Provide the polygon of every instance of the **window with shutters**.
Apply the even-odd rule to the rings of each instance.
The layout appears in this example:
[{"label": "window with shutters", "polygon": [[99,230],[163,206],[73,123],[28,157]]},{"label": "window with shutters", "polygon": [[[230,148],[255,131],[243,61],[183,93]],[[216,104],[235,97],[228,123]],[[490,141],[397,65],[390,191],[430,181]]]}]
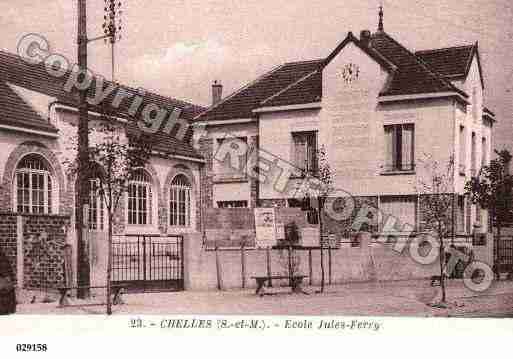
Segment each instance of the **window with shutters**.
[{"label": "window with shutters", "polygon": [[170,218],[169,222],[171,226],[186,227],[190,227],[191,223],[191,186],[188,178],[184,175],[180,174],[175,177],[172,182],[170,188],[170,198],[169,208]]},{"label": "window with shutters", "polygon": [[128,198],[127,212],[128,216],[127,223],[130,225],[147,225],[151,224],[152,220],[151,216],[152,212],[152,198],[151,177],[143,170],[138,170],[129,184],[128,189]]},{"label": "window with shutters", "polygon": [[40,155],[32,154],[24,157],[18,165],[15,173],[14,188],[14,207],[17,212],[21,213],[48,214],[52,214],[52,190],[54,183],[49,167],[44,159]]},{"label": "window with shutters", "polygon": [[305,131],[303,132],[293,132],[292,135],[293,146],[292,155],[292,160],[296,168],[298,168],[300,173],[296,175],[315,174],[317,170],[317,131]]},{"label": "window with shutters", "polygon": [[414,143],[414,124],[399,124],[397,125],[390,125],[384,126],[385,134],[385,147],[386,151],[384,168],[385,172],[412,171],[415,170]]}]

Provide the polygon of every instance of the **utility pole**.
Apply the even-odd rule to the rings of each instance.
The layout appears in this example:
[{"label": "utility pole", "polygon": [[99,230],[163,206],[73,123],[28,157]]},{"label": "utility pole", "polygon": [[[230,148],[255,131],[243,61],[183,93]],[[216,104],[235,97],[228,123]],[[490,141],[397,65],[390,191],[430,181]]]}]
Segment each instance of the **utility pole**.
[{"label": "utility pole", "polygon": [[[84,233],[84,208],[88,208],[89,200],[89,181],[88,170],[89,164],[88,109],[88,105],[86,100],[87,90],[79,90],[79,98],[78,107],[79,111],[78,126],[78,159],[77,182],[78,190],[76,190],[77,197],[76,204],[76,218],[77,250],[77,281],[79,287],[90,287],[90,269],[88,247]],[[87,19],[86,0],[78,0],[78,29],[77,34],[78,54],[78,65],[81,73],[85,74],[87,70]],[[82,288],[77,291],[77,297],[82,298],[89,297],[90,292],[88,288]]]}]

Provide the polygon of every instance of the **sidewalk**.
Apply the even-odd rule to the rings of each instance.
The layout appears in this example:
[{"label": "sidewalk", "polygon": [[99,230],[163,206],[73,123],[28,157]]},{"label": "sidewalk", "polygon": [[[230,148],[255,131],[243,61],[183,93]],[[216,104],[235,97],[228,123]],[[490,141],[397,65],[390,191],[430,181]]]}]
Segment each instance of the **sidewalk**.
[{"label": "sidewalk", "polygon": [[[259,297],[254,294],[254,289],[200,292],[187,291],[183,292],[128,294],[124,295],[124,305],[114,307],[114,314],[187,314],[256,315],[355,315],[378,316],[419,316],[423,317],[436,316],[473,316],[489,313],[513,313],[513,282],[507,281],[495,282],[490,289],[482,293],[473,292],[466,288],[461,280],[448,280],[447,295],[448,309],[433,308],[430,304],[438,301],[440,297],[440,287],[431,287],[429,279],[416,281],[371,282],[326,286],[325,293],[318,294],[319,287],[305,287],[311,295],[289,294],[289,288],[271,288],[275,294]],[[17,314],[105,314],[105,306],[58,308],[55,302],[51,303],[18,304]],[[102,297],[94,299],[98,302],[105,301]]]}]

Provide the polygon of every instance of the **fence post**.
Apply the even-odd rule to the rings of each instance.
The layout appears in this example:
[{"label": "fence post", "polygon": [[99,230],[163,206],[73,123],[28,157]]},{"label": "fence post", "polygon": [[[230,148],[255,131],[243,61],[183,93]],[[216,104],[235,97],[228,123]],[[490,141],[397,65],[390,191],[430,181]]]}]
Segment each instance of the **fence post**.
[{"label": "fence post", "polygon": [[218,290],[222,290],[221,268],[219,258],[218,252],[218,248],[216,245],[215,250],[216,269],[217,279],[217,288]]},{"label": "fence post", "polygon": [[268,282],[268,286],[271,287],[272,287],[272,282],[271,275],[272,277],[271,266],[270,251],[269,247],[266,247],[266,256],[267,268]]},{"label": "fence post", "polygon": [[245,289],[246,284],[245,281],[246,276],[245,259],[245,254],[244,245],[242,242],[241,247],[241,271],[242,285],[242,289]]},{"label": "fence post", "polygon": [[328,282],[330,286],[332,283],[332,258],[331,245],[329,245],[328,250],[328,260],[329,258],[328,265],[328,272],[329,270],[328,277],[329,275]]},{"label": "fence post", "polygon": [[310,247],[309,252],[309,276],[310,286],[314,285],[313,284],[313,276],[312,255],[312,251]]}]

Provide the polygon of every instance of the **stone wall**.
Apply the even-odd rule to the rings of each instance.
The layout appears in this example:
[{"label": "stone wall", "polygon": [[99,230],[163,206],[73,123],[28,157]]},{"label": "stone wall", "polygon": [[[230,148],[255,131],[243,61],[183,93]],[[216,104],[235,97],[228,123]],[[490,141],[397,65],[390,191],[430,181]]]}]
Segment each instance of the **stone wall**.
[{"label": "stone wall", "polygon": [[48,215],[19,215],[12,213],[0,213],[0,249],[9,258],[17,285],[27,288],[39,288],[43,287],[54,288],[63,285],[65,280],[64,269],[64,247],[66,243],[66,233],[70,225],[70,216]]}]

